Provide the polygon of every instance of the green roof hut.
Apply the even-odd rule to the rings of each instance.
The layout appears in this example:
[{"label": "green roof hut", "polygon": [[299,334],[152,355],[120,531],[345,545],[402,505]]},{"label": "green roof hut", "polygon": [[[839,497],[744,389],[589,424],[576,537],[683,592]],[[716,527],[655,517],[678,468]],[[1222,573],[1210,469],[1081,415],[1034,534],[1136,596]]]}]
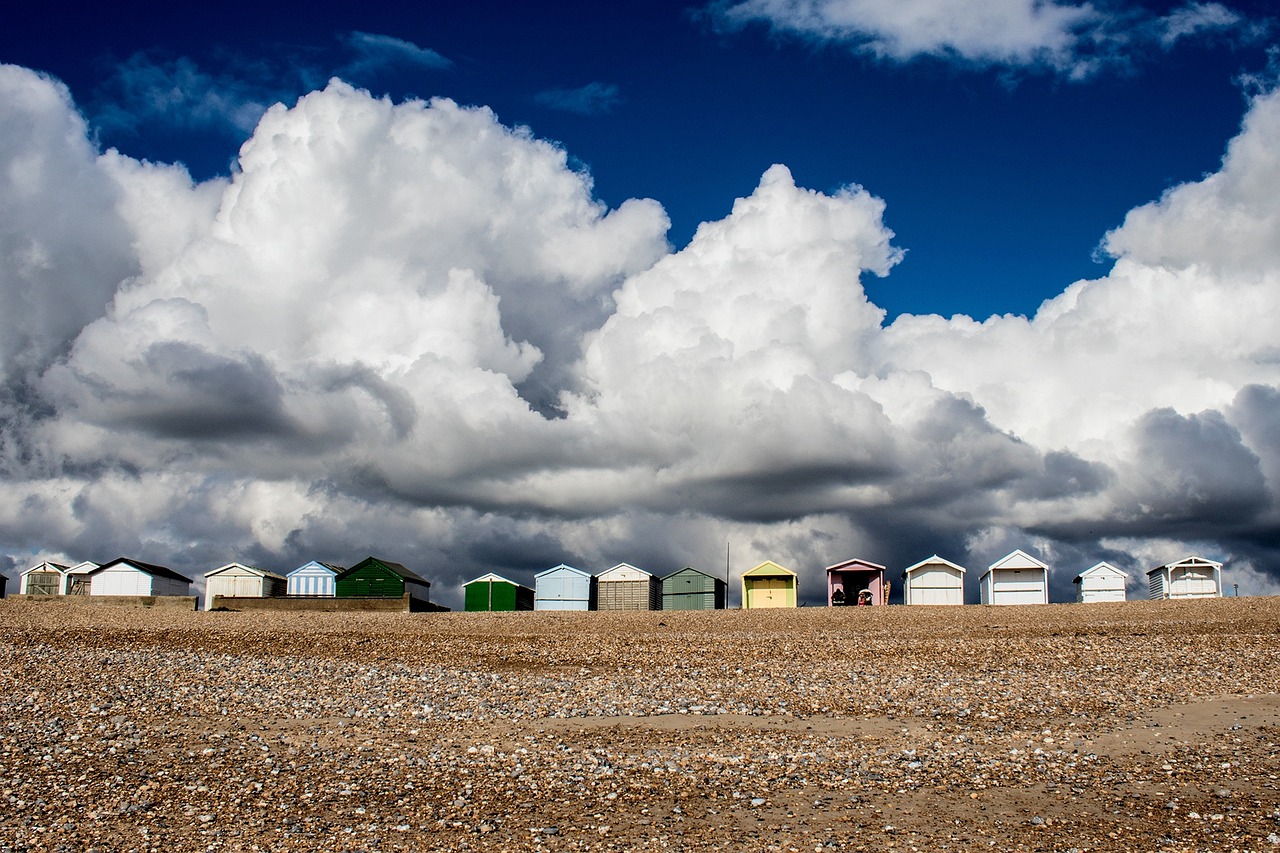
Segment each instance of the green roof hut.
[{"label": "green roof hut", "polygon": [[499,612],[532,611],[534,607],[534,590],[493,573],[489,573],[463,585],[464,593],[464,611],[469,612]]}]

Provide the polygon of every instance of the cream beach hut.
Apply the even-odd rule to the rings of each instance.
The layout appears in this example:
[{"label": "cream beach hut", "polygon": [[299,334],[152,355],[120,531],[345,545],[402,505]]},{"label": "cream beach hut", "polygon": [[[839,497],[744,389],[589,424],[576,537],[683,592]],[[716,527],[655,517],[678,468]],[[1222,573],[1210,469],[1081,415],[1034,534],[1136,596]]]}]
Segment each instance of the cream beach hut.
[{"label": "cream beach hut", "polygon": [[743,573],[741,578],[742,588],[742,609],[792,608],[797,607],[798,583],[798,574],[771,561],[766,561]]},{"label": "cream beach hut", "polygon": [[232,562],[205,574],[205,610],[211,610],[215,596],[227,598],[264,598],[281,596],[285,594],[287,587],[286,578],[282,575],[236,562]]},{"label": "cream beach hut", "polygon": [[21,573],[19,577],[19,593],[23,595],[61,595],[65,593],[65,580],[68,567],[54,562],[45,561],[30,567]]},{"label": "cream beach hut", "polygon": [[597,609],[602,611],[607,610],[658,610],[661,606],[660,582],[656,577],[644,570],[626,563],[619,563],[597,576]]}]

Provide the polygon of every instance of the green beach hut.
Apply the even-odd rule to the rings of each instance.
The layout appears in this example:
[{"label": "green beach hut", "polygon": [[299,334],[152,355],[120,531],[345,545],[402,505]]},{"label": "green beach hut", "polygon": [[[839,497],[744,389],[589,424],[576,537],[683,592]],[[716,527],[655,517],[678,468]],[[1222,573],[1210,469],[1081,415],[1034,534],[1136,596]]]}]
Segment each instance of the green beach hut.
[{"label": "green beach hut", "polygon": [[429,602],[429,582],[400,564],[370,556],[337,575],[335,579],[335,597],[340,598],[399,598],[408,593],[412,599],[424,604]]},{"label": "green beach hut", "polygon": [[727,583],[721,578],[710,576],[691,567],[687,567],[661,578],[661,610],[702,610],[725,609]]},{"label": "green beach hut", "polygon": [[469,612],[499,612],[530,611],[534,609],[534,590],[509,580],[494,573],[490,573],[463,584],[464,594],[464,611]]}]

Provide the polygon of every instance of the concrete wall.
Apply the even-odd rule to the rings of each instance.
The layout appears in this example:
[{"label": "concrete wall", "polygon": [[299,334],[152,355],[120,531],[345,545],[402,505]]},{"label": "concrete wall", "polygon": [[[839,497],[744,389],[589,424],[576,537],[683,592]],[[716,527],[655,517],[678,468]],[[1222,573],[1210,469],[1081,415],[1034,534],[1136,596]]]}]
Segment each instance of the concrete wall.
[{"label": "concrete wall", "polygon": [[291,598],[285,597],[263,598],[235,598],[218,595],[212,596],[211,609],[216,610],[221,608],[237,611],[262,610],[342,612],[405,612],[421,609],[422,603],[406,595],[400,598]]},{"label": "concrete wall", "polygon": [[101,595],[97,596],[82,595],[72,596],[46,595],[9,595],[9,600],[36,603],[55,603],[66,606],[79,607],[113,606],[130,607],[159,608],[179,610],[195,610],[198,600],[196,596],[172,596]]}]

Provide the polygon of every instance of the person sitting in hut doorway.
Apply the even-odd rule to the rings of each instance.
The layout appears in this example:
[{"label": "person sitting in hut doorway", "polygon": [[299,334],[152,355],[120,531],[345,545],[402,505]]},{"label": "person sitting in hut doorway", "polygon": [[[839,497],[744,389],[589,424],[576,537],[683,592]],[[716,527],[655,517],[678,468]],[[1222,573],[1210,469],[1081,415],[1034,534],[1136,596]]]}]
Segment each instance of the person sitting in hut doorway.
[{"label": "person sitting in hut doorway", "polygon": [[846,599],[845,594],[842,588],[837,588],[833,591],[831,599],[833,606],[842,606],[846,604]]},{"label": "person sitting in hut doorway", "polygon": [[870,591],[864,589],[858,593],[857,600],[857,606],[867,606],[871,605],[871,595]]}]

